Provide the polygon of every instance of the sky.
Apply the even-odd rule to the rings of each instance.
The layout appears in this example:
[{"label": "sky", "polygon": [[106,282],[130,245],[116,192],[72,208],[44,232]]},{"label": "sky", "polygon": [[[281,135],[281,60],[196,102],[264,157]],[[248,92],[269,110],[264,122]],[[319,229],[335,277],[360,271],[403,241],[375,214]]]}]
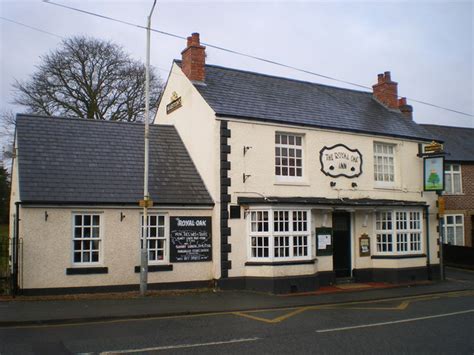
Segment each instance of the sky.
[{"label": "sky", "polygon": [[[399,82],[399,95],[408,97],[408,103],[413,105],[415,122],[474,128],[474,117],[459,114],[416,103],[409,99],[415,99],[474,115],[474,1],[380,1],[372,2],[350,1],[158,1],[152,20],[152,27],[182,36],[188,36],[193,32],[200,32],[201,41],[370,87],[376,83],[377,74],[391,70],[392,80]],[[27,80],[41,61],[41,56],[58,47],[62,39],[6,21],[4,17],[63,37],[86,35],[113,41],[121,45],[132,57],[145,61],[146,45],[146,34],[144,30],[58,7],[39,0],[0,0],[1,61],[0,66],[0,110],[22,111],[22,107],[12,105],[12,83],[16,80]],[[207,47],[207,63],[359,90],[363,89],[221,51]],[[146,19],[152,4],[152,0],[135,1],[87,0],[78,1],[50,0],[55,2],[146,26]],[[151,42],[151,62],[163,80],[167,79],[173,59],[180,59],[185,40],[152,33]]]}]

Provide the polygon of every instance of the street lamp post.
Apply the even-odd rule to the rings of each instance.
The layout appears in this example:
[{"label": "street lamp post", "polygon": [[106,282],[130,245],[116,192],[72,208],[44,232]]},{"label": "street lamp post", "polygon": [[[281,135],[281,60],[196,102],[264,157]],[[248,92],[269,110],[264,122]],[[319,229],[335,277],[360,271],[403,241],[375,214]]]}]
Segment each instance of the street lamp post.
[{"label": "street lamp post", "polygon": [[147,20],[147,36],[146,59],[146,66],[145,71],[146,75],[145,92],[145,117],[144,150],[144,188],[143,211],[143,219],[141,247],[140,268],[140,295],[145,297],[147,289],[148,263],[148,249],[147,240],[149,231],[148,224],[148,207],[152,205],[152,201],[150,200],[148,183],[149,171],[149,97],[150,77],[149,73],[150,61],[150,40],[151,18],[156,4],[156,0],[154,0],[152,7]]}]

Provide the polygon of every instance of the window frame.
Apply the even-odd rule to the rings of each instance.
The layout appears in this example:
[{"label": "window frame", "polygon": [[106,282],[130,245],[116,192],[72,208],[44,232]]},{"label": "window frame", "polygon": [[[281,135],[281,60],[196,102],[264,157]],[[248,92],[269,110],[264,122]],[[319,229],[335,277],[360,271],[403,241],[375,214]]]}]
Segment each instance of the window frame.
[{"label": "window frame", "polygon": [[[104,265],[104,245],[104,225],[103,220],[104,216],[103,212],[97,211],[75,211],[70,215],[72,216],[71,231],[71,239],[72,243],[71,254],[71,264],[75,267],[89,267],[93,266]],[[94,261],[82,262],[84,261],[77,262],[74,257],[76,252],[75,245],[75,241],[84,241],[86,240],[93,241],[97,240],[99,242],[98,251],[98,261]],[[99,216],[99,222],[98,226],[99,230],[99,237],[97,238],[90,237],[85,239],[83,238],[75,238],[75,229],[80,227],[82,231],[81,233],[83,236],[84,222],[84,216],[91,216],[91,224],[87,225],[91,228],[97,225],[93,225],[93,216]],[[80,226],[76,225],[76,216],[82,216],[82,222]],[[81,246],[80,253],[81,251],[81,260],[83,254],[84,248],[83,250]]]},{"label": "window frame", "polygon": [[[463,194],[462,181],[462,168],[461,164],[455,163],[445,163],[444,168],[445,189],[443,193],[443,194],[448,195],[459,195]],[[454,179],[455,175],[459,177],[459,190],[458,192],[454,191]],[[447,175],[450,175],[450,183],[451,191],[447,191],[448,183]],[[456,171],[453,171],[453,166],[458,166],[460,170]],[[448,165],[449,166],[449,170],[447,170]]]},{"label": "window frame", "polygon": [[[379,141],[373,141],[373,175],[375,187],[394,187],[396,183],[396,177],[397,171],[396,167],[397,161],[396,157],[397,155],[397,144]],[[385,157],[390,158],[388,157],[393,157],[393,181],[383,181],[377,180],[377,170],[376,172],[377,159],[379,156],[383,159]],[[376,152],[376,145],[386,146],[390,146],[393,150],[393,154]],[[382,176],[384,173],[382,168],[382,170]],[[381,167],[384,167],[383,162]]]},{"label": "window frame", "polygon": [[[148,246],[147,251],[147,259],[148,265],[161,265],[170,263],[170,243],[169,220],[169,215],[165,213],[161,212],[150,212],[147,214],[148,220],[152,217],[156,217],[157,225],[156,223],[157,233],[158,237],[158,231],[160,227],[158,223],[160,217],[164,217],[163,231],[164,229],[164,237],[151,238],[156,241],[160,240],[164,240],[163,255],[163,260],[150,260],[150,250]],[[143,237],[143,233],[144,225],[143,226],[144,219],[143,213],[140,213],[139,218],[139,223],[140,227],[139,231],[140,235],[139,242],[139,249],[141,252],[141,245]],[[154,248],[155,251],[160,248]],[[152,228],[149,223],[148,227]]]},{"label": "window frame", "polygon": [[[300,133],[276,131],[273,137],[273,148],[274,152],[273,157],[273,174],[277,182],[299,182],[304,181],[305,171],[305,135]],[[281,175],[281,170],[279,175],[277,175],[276,170],[277,167],[276,160],[278,158],[276,152],[276,148],[285,148],[287,149],[292,148],[301,150],[301,158],[297,158],[295,153],[295,159],[301,159],[301,176],[297,176],[296,172],[298,168],[295,164],[294,166],[295,170],[295,176],[285,175]],[[291,145],[288,143],[284,144],[280,142],[281,143],[276,143],[276,139],[277,135],[282,135],[291,136],[295,137],[295,143],[296,141],[296,137],[301,138],[301,145],[299,146],[295,144]],[[280,167],[282,170],[283,166],[280,160]],[[286,159],[290,159],[289,154]],[[287,164],[289,170],[291,166]],[[280,159],[282,159],[280,152]]]},{"label": "window frame", "polygon": [[[464,214],[458,214],[445,214],[443,218],[443,242],[444,244],[448,244],[447,239],[447,229],[448,225],[447,220],[447,217],[453,217],[454,224],[448,224],[453,227],[455,233],[454,237],[455,239],[455,243],[450,245],[460,246],[464,246],[465,244],[465,223]],[[457,244],[457,239],[458,237],[456,231],[456,227],[459,227],[457,226],[461,226],[462,229],[461,236],[460,236],[462,244]],[[456,223],[456,217],[461,217],[461,224]]]},{"label": "window frame", "polygon": [[[249,210],[247,214],[247,260],[251,262],[271,262],[300,261],[311,260],[313,256],[313,248],[311,228],[311,210],[304,208],[297,208],[285,207],[281,208],[269,207],[256,207]],[[268,257],[258,257],[252,256],[252,237],[268,237]],[[256,231],[252,232],[251,228],[252,218],[252,213],[257,213],[260,212],[268,213],[268,231]],[[289,257],[275,256],[275,239],[288,237],[288,247]],[[274,227],[276,212],[281,213],[288,213],[288,218],[287,222],[283,221],[282,223],[288,223],[288,231],[276,231]],[[295,230],[294,225],[295,222],[306,223],[306,231],[301,231]],[[306,212],[306,220],[303,221],[298,218],[294,219],[293,213]],[[300,256],[295,256],[295,248],[302,248],[306,248],[306,255]],[[306,237],[306,245],[299,243],[298,237]]]},{"label": "window frame", "polygon": [[[423,211],[419,209],[400,209],[388,210],[389,209],[374,211],[374,238],[373,245],[374,255],[410,255],[423,254],[424,248],[424,234]],[[377,217],[379,213],[390,214],[391,228],[389,229],[378,229],[377,224],[379,221]],[[391,242],[385,242],[385,244],[391,247],[391,250],[383,250],[379,251],[379,245],[378,236],[384,234],[391,235]],[[405,235],[406,241],[400,242],[399,236],[403,235]],[[400,250],[399,246],[404,244],[406,245],[406,250]],[[418,214],[418,219],[412,218],[412,214],[416,213]],[[418,249],[414,249],[413,246],[415,243],[420,245]],[[397,227],[401,224],[405,224],[405,227]],[[398,218],[403,214],[406,218]],[[412,226],[416,223],[418,228]],[[414,239],[418,234],[418,238]]]}]

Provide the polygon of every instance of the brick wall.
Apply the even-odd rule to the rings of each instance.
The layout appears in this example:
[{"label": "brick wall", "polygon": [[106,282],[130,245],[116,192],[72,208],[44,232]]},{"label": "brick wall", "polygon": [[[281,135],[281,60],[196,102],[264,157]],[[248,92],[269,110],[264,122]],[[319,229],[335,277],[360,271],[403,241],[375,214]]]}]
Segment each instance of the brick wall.
[{"label": "brick wall", "polygon": [[472,223],[472,216],[474,216],[474,163],[469,164],[461,164],[462,184],[462,195],[445,195],[446,207],[446,214],[458,213],[459,214],[464,214],[464,221],[465,243],[466,246],[474,246],[473,235],[472,231],[474,227]]}]

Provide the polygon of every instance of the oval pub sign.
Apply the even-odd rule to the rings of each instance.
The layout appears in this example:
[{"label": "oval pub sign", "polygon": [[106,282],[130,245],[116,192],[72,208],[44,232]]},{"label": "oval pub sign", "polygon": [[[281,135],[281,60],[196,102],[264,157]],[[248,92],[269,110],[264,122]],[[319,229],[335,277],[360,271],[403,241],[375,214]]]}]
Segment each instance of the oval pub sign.
[{"label": "oval pub sign", "polygon": [[349,148],[343,144],[337,144],[330,147],[323,147],[320,152],[321,171],[327,176],[336,177],[343,176],[349,178],[354,178],[360,176],[362,173],[362,156],[359,150]]}]

